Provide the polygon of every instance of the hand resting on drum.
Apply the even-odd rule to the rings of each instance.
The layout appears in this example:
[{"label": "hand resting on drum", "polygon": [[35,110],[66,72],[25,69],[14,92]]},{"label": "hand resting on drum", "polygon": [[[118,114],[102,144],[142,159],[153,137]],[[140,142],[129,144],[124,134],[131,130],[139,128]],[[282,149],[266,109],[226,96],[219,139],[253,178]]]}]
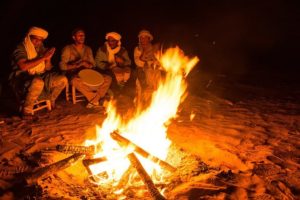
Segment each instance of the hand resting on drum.
[{"label": "hand resting on drum", "polygon": [[93,64],[88,61],[84,60],[81,60],[80,64],[79,65],[80,67],[91,68],[93,67]]},{"label": "hand resting on drum", "polygon": [[79,59],[81,60],[79,60],[75,62],[68,63],[68,70],[80,69],[81,67],[81,69],[86,68],[92,68],[93,66],[93,64],[88,61],[84,60]]}]

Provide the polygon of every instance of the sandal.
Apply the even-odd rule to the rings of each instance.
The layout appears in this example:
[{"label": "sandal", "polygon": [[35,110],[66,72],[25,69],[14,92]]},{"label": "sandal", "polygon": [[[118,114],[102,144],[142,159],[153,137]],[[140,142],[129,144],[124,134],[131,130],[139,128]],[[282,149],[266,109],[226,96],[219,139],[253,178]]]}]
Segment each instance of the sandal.
[{"label": "sandal", "polygon": [[93,108],[100,108],[103,106],[99,105],[99,102],[95,103],[89,102],[86,106],[86,108],[90,108],[88,109]]}]

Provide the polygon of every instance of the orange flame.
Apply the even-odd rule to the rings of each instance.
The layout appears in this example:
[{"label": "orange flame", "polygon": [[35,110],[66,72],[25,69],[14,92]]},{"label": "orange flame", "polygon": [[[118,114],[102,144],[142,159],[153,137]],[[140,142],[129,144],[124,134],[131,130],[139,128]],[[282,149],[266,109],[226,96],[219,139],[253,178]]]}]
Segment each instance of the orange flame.
[{"label": "orange flame", "polygon": [[[94,175],[102,173],[106,173],[105,178],[99,180],[99,184],[108,184],[117,185],[125,171],[129,168],[130,163],[126,156],[135,150],[131,147],[123,148],[119,146],[117,142],[110,137],[110,133],[117,130],[125,137],[160,159],[164,160],[166,159],[171,142],[167,137],[167,126],[176,115],[178,107],[186,96],[187,85],[184,79],[199,60],[197,57],[190,59],[177,47],[168,49],[165,53],[157,57],[163,69],[166,73],[165,77],[159,81],[157,90],[153,92],[150,105],[145,109],[141,111],[137,110],[133,116],[129,121],[125,122],[120,115],[118,115],[113,101],[109,102],[106,110],[107,116],[100,128],[97,125],[97,139],[92,141],[90,140],[86,141],[86,145],[94,145],[101,144],[101,149],[94,157],[106,157],[108,161],[89,166]],[[144,158],[138,156],[143,166],[150,175],[155,175],[161,179],[156,181],[163,181],[163,174],[162,170],[159,166]]]}]

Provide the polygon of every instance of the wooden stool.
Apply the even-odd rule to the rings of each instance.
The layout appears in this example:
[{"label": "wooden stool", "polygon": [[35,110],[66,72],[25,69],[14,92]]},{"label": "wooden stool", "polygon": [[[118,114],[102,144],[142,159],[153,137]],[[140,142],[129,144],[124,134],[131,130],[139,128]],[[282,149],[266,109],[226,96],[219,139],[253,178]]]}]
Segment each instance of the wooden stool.
[{"label": "wooden stool", "polygon": [[69,101],[70,99],[69,87],[69,83],[68,82],[65,88],[65,93],[66,101]]},{"label": "wooden stool", "polygon": [[72,84],[72,100],[73,104],[76,104],[77,102],[86,101],[86,100],[85,96],[78,91],[76,89]]},{"label": "wooden stool", "polygon": [[51,112],[51,104],[50,100],[37,100],[34,104],[34,106],[32,110],[31,109],[31,114],[34,115],[34,113],[42,109],[47,108],[49,112],[50,110]]},{"label": "wooden stool", "polygon": [[82,101],[86,101],[85,100],[84,94],[83,96],[78,90],[77,92],[76,88],[72,85],[71,91],[72,89],[71,94],[69,91],[70,87],[69,83],[66,87],[65,91],[66,101],[67,101],[71,100],[69,99],[72,98],[72,103],[75,104],[78,102]]}]

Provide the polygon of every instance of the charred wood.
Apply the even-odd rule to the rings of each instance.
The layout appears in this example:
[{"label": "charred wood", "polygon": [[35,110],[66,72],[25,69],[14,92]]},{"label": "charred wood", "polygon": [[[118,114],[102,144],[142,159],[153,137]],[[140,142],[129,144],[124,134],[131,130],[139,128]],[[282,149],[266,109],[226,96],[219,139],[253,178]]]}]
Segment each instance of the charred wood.
[{"label": "charred wood", "polygon": [[106,157],[99,157],[101,158],[86,159],[85,159],[82,161],[84,165],[88,165],[87,166],[100,163],[108,160],[107,159]]},{"label": "charred wood", "polygon": [[143,182],[146,186],[151,196],[154,200],[165,200],[165,197],[163,197],[155,186],[151,178],[146,171],[138,159],[135,155],[134,153],[131,153],[127,156],[130,161],[132,166],[136,169]]},{"label": "charred wood", "polygon": [[117,186],[117,188],[120,188],[120,190],[123,186],[123,189],[126,184],[127,186],[127,184],[130,180],[130,175],[133,174],[135,168],[131,165],[130,166],[125,172],[122,176]]},{"label": "charred wood", "polygon": [[122,146],[129,146],[129,145],[134,147],[134,151],[136,152],[145,158],[149,159],[160,166],[161,167],[168,170],[172,172],[176,171],[176,168],[171,165],[168,163],[162,160],[157,157],[152,155],[146,151],[142,148],[132,142],[126,138],[122,136],[116,132],[112,132],[114,133],[111,133],[111,137],[115,140]]},{"label": "charred wood", "polygon": [[87,146],[89,147],[84,146],[68,145],[57,145],[56,148],[57,151],[62,152],[68,154],[80,154],[93,155],[95,152],[95,146]]},{"label": "charred wood", "polygon": [[99,157],[101,158],[88,159],[84,159],[82,162],[84,166],[88,172],[89,175],[92,176],[93,176],[93,174],[89,167],[90,165],[97,164],[108,160],[107,159],[106,157]]},{"label": "charred wood", "polygon": [[17,174],[25,173],[26,172],[30,170],[30,168],[26,166],[19,166],[17,167],[6,167],[2,168],[1,166],[0,173],[0,178],[4,179],[8,179],[12,178]]},{"label": "charred wood", "polygon": [[38,169],[33,172],[32,174],[28,175],[25,179],[26,183],[30,185],[38,181],[39,179],[44,178],[51,175],[52,174],[64,169],[70,166],[80,159],[83,159],[85,155],[81,154],[75,154],[71,156],[52,164]]}]

